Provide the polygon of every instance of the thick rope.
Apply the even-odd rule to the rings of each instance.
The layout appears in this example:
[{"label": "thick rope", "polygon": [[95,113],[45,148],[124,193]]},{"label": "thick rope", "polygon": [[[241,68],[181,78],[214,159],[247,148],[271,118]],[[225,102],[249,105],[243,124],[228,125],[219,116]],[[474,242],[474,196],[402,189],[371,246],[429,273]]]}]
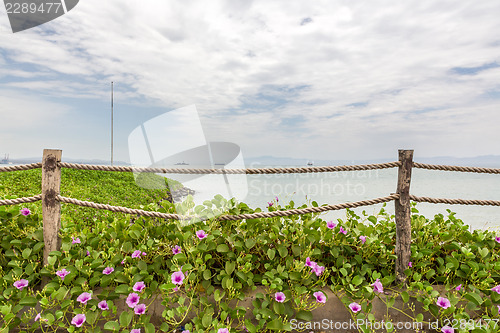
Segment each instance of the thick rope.
[{"label": "thick rope", "polygon": [[471,205],[481,205],[500,206],[500,201],[486,200],[481,200],[459,199],[454,199],[438,198],[422,197],[418,197],[410,194],[409,199],[418,202],[424,202],[437,204],[438,203],[450,204]]},{"label": "thick rope", "polygon": [[42,195],[41,194],[31,197],[25,197],[13,199],[5,200],[0,200],[0,206],[9,205],[15,205],[23,203],[27,203],[39,201],[42,199]]},{"label": "thick rope", "polygon": [[20,165],[4,166],[0,166],[0,172],[7,172],[24,170],[28,170],[33,169],[40,168],[42,167],[42,163],[40,162],[36,163]]},{"label": "thick rope", "polygon": [[[399,194],[392,194],[390,196],[350,203],[345,203],[334,205],[330,205],[318,207],[311,207],[303,209],[294,209],[285,211],[263,212],[250,214],[230,215],[223,215],[218,217],[219,220],[237,220],[259,218],[267,218],[281,216],[299,215],[311,213],[319,213],[332,210],[339,210],[347,208],[355,208],[355,207],[371,205],[391,201],[399,198]],[[114,206],[79,200],[71,198],[63,197],[59,195],[55,198],[62,203],[69,203],[85,207],[108,210],[115,212],[161,218],[165,219],[184,220],[194,218],[177,214],[170,214],[126,208],[127,207]]]},{"label": "thick rope", "polygon": [[362,165],[342,166],[330,166],[277,168],[233,169],[200,169],[178,168],[145,168],[122,166],[90,165],[84,164],[77,164],[61,162],[59,165],[64,168],[68,168],[84,170],[116,171],[125,172],[139,172],[160,173],[183,174],[261,174],[306,173],[332,172],[343,171],[353,171],[391,168],[400,166],[401,162],[394,162],[375,164]]},{"label": "thick rope", "polygon": [[464,172],[483,173],[500,174],[500,169],[492,168],[473,167],[461,166],[438,165],[434,165],[421,163],[413,163],[413,167],[418,168],[433,170],[452,171]]}]

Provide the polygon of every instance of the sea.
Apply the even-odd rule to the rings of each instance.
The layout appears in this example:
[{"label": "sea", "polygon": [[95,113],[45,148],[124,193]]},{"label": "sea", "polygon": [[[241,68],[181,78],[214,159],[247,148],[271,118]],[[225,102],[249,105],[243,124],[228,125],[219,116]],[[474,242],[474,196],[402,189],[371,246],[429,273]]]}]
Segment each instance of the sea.
[{"label": "sea", "polygon": [[[218,193],[227,198],[233,197],[253,208],[261,207],[265,212],[270,203],[282,205],[293,201],[296,207],[303,205],[311,206],[314,200],[318,205],[352,202],[387,196],[396,192],[398,168],[390,169],[299,174],[241,175],[204,175],[194,181],[184,182],[184,185],[196,191],[194,197],[195,203],[199,204],[214,197]],[[410,194],[437,198],[462,199],[500,200],[500,175],[430,170],[412,168]],[[443,204],[417,203],[419,214],[431,219],[437,214],[449,215],[448,209],[472,229],[486,229],[500,231],[500,206],[453,205]],[[383,204],[353,208],[357,215],[362,216],[363,210],[368,215],[377,215]],[[345,210],[327,212],[321,217],[327,220],[343,219],[347,215]],[[384,209],[394,215],[394,201],[389,201]]]}]

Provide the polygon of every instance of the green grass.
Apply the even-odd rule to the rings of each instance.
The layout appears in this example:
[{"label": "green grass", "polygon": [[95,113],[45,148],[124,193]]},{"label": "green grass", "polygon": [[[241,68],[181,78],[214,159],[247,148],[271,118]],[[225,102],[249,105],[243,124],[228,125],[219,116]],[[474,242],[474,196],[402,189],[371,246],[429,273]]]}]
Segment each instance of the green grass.
[{"label": "green grass", "polygon": [[[137,183],[132,172],[91,171],[83,170],[62,169],[61,180],[61,196],[99,203],[140,209],[159,202],[168,197],[169,193],[168,185],[165,178],[154,174],[140,174]],[[0,198],[8,199],[12,198],[33,196],[41,193],[41,185],[42,169],[0,173]],[[61,213],[62,221],[91,220],[95,218],[101,220],[117,214],[104,210],[100,210],[62,203]],[[26,207],[36,211],[41,211],[41,201],[32,204],[17,205],[21,208]],[[176,188],[183,185],[177,184]]]}]

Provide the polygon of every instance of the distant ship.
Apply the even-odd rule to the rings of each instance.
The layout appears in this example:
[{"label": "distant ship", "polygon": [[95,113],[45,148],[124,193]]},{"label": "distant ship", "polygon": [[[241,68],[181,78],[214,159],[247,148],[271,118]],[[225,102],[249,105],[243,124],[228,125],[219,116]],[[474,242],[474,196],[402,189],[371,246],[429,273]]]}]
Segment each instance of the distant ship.
[{"label": "distant ship", "polygon": [[9,155],[7,154],[5,154],[4,159],[0,160],[0,164],[12,164],[9,161]]},{"label": "distant ship", "polygon": [[215,163],[215,165],[225,166],[224,165],[226,164],[224,163]]},{"label": "distant ship", "polygon": [[184,161],[180,163],[176,163],[175,165],[188,165],[190,164],[186,163]]},{"label": "distant ship", "polygon": [[314,165],[313,161],[308,161],[307,164],[309,166],[313,166]]}]

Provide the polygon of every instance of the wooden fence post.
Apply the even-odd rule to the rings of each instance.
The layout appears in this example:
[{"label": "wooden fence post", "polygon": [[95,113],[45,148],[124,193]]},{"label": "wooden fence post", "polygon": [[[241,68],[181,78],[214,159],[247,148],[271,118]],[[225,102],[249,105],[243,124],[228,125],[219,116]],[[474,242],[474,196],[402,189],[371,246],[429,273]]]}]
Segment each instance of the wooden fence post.
[{"label": "wooden fence post", "polygon": [[49,253],[52,251],[59,250],[61,245],[61,241],[58,235],[61,225],[61,207],[60,202],[56,200],[56,196],[60,194],[61,174],[61,168],[57,165],[61,160],[62,150],[56,150],[44,149],[43,153],[42,168],[42,202],[43,224],[44,251],[43,254],[43,265],[47,265]]},{"label": "wooden fence post", "polygon": [[395,268],[396,279],[400,283],[404,283],[406,280],[406,276],[404,272],[408,267],[411,255],[411,209],[409,193],[411,178],[411,174],[413,163],[413,150],[399,150],[399,160],[401,164],[398,171],[398,178],[397,191],[396,193],[400,195],[399,200],[395,200],[396,237],[396,243],[395,252],[397,256]]}]

